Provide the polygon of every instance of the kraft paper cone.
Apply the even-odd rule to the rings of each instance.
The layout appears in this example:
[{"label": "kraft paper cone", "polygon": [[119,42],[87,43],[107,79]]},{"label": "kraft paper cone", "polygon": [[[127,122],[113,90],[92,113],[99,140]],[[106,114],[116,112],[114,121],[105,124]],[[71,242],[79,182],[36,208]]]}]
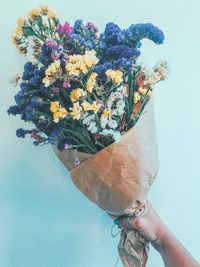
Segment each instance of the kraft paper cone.
[{"label": "kraft paper cone", "polygon": [[73,167],[72,151],[59,152],[54,146],[54,150],[58,157],[69,170],[74,183],[79,189],[83,193],[92,201],[104,210],[116,216],[121,215],[131,210],[135,210],[138,206],[138,200],[141,204],[146,197],[146,195],[158,171],[158,155],[154,119],[153,100],[152,98],[147,104],[136,125],[123,135],[118,144],[114,143],[105,148],[94,155],[78,152],[77,154],[82,163],[76,168]]},{"label": "kraft paper cone", "polygon": [[[114,143],[93,155],[80,152],[76,153],[82,163],[76,168],[73,167],[73,151],[66,151],[62,152],[58,151],[56,147],[53,147],[55,153],[62,162],[70,171],[71,177],[74,183],[82,193],[86,195],[89,199],[114,218],[126,214],[133,214],[141,203],[145,201],[148,191],[155,178],[158,171],[158,156],[155,127],[153,99],[149,100],[135,126],[128,131],[123,135],[118,143]],[[133,233],[128,235],[126,231],[122,231],[118,249],[121,259],[125,267],[142,267],[146,265],[148,246],[144,243],[139,246]],[[141,256],[140,262],[136,259]]]}]

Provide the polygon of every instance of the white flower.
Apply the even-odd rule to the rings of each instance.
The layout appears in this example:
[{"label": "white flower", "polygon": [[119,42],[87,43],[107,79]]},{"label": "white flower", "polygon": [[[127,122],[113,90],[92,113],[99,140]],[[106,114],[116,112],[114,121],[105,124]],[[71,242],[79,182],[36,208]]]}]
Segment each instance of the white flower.
[{"label": "white flower", "polygon": [[89,116],[88,113],[84,114],[83,123],[83,124],[88,125],[89,125],[94,118],[96,116],[94,114],[90,115]]},{"label": "white flower", "polygon": [[101,114],[100,123],[100,124],[103,129],[107,126],[108,122],[108,119],[102,115]]},{"label": "white flower", "polygon": [[90,132],[94,134],[95,133],[97,133],[98,129],[97,130],[96,123],[95,122],[91,122],[88,128],[87,126],[87,128]]},{"label": "white flower", "polygon": [[102,134],[106,135],[111,134],[112,135],[114,140],[115,140],[115,143],[118,143],[121,137],[121,135],[119,131],[115,131],[110,129],[108,130],[109,129],[104,129],[102,132]]},{"label": "white flower", "polygon": [[112,119],[108,121],[108,126],[113,129],[116,129],[118,125],[117,121],[116,120],[112,120]]},{"label": "white flower", "polygon": [[114,138],[116,144],[117,143],[120,141],[121,137],[121,136],[120,132],[116,131],[115,131],[113,135],[113,140]]}]

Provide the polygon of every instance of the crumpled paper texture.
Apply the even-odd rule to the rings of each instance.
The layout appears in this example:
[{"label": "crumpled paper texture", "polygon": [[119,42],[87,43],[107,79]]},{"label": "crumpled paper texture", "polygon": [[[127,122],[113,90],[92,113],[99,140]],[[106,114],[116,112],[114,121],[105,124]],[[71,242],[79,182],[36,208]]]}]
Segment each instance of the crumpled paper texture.
[{"label": "crumpled paper texture", "polygon": [[[85,153],[79,152],[77,154],[81,162],[80,166],[73,168],[73,151],[67,151],[61,152],[53,147],[55,153],[62,162],[70,171],[71,177],[74,183],[81,192],[102,209],[114,217],[120,216],[126,214],[133,214],[141,203],[145,201],[148,191],[155,178],[158,171],[158,154],[156,138],[153,98],[152,97],[146,105],[135,126],[133,127],[123,135],[118,143],[114,143],[93,155]],[[120,241],[118,248],[121,259],[125,267],[141,267],[145,266],[148,255],[148,251],[147,244],[143,243],[138,243],[138,239],[135,235],[135,231],[131,231],[127,235],[127,231],[122,231]],[[141,260],[136,260],[138,256]]]}]

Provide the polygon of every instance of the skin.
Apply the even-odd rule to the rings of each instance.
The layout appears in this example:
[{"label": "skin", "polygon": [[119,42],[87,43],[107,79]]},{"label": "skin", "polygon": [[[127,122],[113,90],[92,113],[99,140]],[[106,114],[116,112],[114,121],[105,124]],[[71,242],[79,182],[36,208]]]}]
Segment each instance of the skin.
[{"label": "skin", "polygon": [[[177,239],[167,227],[156,212],[152,205],[148,201],[145,205],[145,212],[141,216],[137,217],[131,222],[132,228],[138,231],[146,240],[150,242],[155,249],[159,252],[163,259],[165,267],[200,267],[200,265]],[[128,225],[128,221],[126,217],[125,217],[120,220],[121,225],[130,229],[130,226]]]}]

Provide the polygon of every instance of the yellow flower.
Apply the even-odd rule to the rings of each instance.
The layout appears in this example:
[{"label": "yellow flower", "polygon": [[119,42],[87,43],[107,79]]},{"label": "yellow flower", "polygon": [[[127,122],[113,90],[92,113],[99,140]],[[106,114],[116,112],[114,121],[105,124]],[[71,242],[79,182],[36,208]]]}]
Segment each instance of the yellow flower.
[{"label": "yellow flower", "polygon": [[18,44],[20,40],[16,35],[12,35],[11,40],[13,44],[17,45]]},{"label": "yellow flower", "polygon": [[110,110],[109,112],[106,108],[103,112],[103,117],[108,118],[110,115]]},{"label": "yellow flower", "polygon": [[50,110],[53,114],[53,119],[55,123],[58,123],[60,118],[65,118],[68,113],[66,109],[60,105],[59,101],[53,101],[55,102],[51,102],[50,109]]},{"label": "yellow flower", "polygon": [[15,35],[18,37],[22,37],[23,36],[23,32],[22,28],[17,27],[15,31]]},{"label": "yellow flower", "polygon": [[87,111],[91,110],[91,104],[89,102],[85,101],[80,105],[83,107],[84,111]]},{"label": "yellow flower", "polygon": [[55,73],[58,73],[59,72],[61,68],[60,67],[60,61],[58,60],[52,63],[51,64],[48,68],[45,73],[47,77],[48,76],[49,76]]},{"label": "yellow flower", "polygon": [[72,108],[69,109],[73,111],[71,112],[70,113],[70,114],[74,120],[79,120],[81,118],[82,112],[82,108],[79,104],[78,102],[74,103]]},{"label": "yellow flower", "polygon": [[86,74],[88,71],[88,69],[84,61],[82,61],[84,60],[80,61],[79,65],[78,63],[77,66],[83,74]]},{"label": "yellow flower", "polygon": [[92,105],[91,106],[91,110],[93,110],[96,114],[98,112],[101,106],[101,104],[97,104],[96,101],[93,101]]},{"label": "yellow flower", "polygon": [[137,92],[135,92],[134,95],[134,101],[136,104],[139,100],[140,102],[141,96],[138,92]]},{"label": "yellow flower", "polygon": [[97,73],[93,72],[92,72],[87,82],[86,87],[87,91],[90,92],[92,91],[96,83],[96,81]]},{"label": "yellow flower", "polygon": [[147,94],[148,97],[151,97],[153,95],[153,91],[151,90],[149,90]]},{"label": "yellow flower", "polygon": [[22,25],[23,27],[25,22],[24,18],[20,17],[17,19],[17,25],[22,27]]},{"label": "yellow flower", "polygon": [[50,19],[54,19],[57,18],[57,15],[54,11],[50,10],[49,10],[47,14],[47,15]]},{"label": "yellow flower", "polygon": [[29,14],[29,18],[32,19],[33,19],[37,18],[40,14],[40,9],[32,9]]},{"label": "yellow flower", "polygon": [[26,54],[27,52],[27,48],[22,46],[17,46],[17,50],[19,54]]},{"label": "yellow flower", "polygon": [[96,101],[92,101],[94,102],[91,104],[89,102],[85,101],[80,105],[83,107],[84,111],[86,111],[93,110],[96,114],[98,112],[101,106],[101,104],[97,104]]},{"label": "yellow flower", "polygon": [[58,79],[62,73],[62,70],[60,65],[60,61],[58,60],[52,63],[51,64],[48,68],[45,73],[46,77],[43,80],[43,84],[44,82],[45,87],[47,87],[51,84],[56,81],[57,77]]},{"label": "yellow flower", "polygon": [[55,102],[51,102],[50,109],[50,111],[54,113],[55,112],[59,109],[60,106],[59,101],[53,101]]},{"label": "yellow flower", "polygon": [[59,121],[60,116],[59,111],[55,111],[57,112],[53,113],[53,121],[56,123],[60,122]]},{"label": "yellow flower", "polygon": [[148,89],[141,87],[139,87],[138,91],[144,96],[145,94],[146,96],[147,90]]},{"label": "yellow flower", "polygon": [[82,89],[80,88],[76,88],[78,89],[74,89],[70,94],[70,98],[72,102],[76,102],[78,100],[82,97],[86,96],[86,92]]},{"label": "yellow flower", "polygon": [[68,113],[66,109],[62,107],[62,108],[59,109],[59,115],[61,118],[65,118]]},{"label": "yellow flower", "polygon": [[66,65],[66,71],[69,72],[69,75],[76,76],[78,76],[82,74],[86,74],[90,68],[97,64],[99,60],[98,60],[96,56],[96,52],[93,50],[89,51],[86,51],[84,55],[77,54],[71,55],[70,55],[68,59],[68,63]]},{"label": "yellow flower", "polygon": [[119,85],[123,80],[123,72],[119,70],[115,70],[117,71],[110,69],[109,68],[106,72],[107,77],[115,83],[115,85]]},{"label": "yellow flower", "polygon": [[97,57],[96,56],[96,51],[92,50],[88,51],[86,51],[84,57],[83,55],[85,64],[87,67],[88,68],[90,68],[96,65],[99,61]]},{"label": "yellow flower", "polygon": [[18,37],[23,35],[23,27],[25,23],[25,22],[24,18],[20,17],[17,19],[17,27],[15,33],[17,37],[18,35]]},{"label": "yellow flower", "polygon": [[44,14],[48,14],[46,13],[50,10],[49,9],[48,5],[41,5],[40,8],[40,12]]}]

